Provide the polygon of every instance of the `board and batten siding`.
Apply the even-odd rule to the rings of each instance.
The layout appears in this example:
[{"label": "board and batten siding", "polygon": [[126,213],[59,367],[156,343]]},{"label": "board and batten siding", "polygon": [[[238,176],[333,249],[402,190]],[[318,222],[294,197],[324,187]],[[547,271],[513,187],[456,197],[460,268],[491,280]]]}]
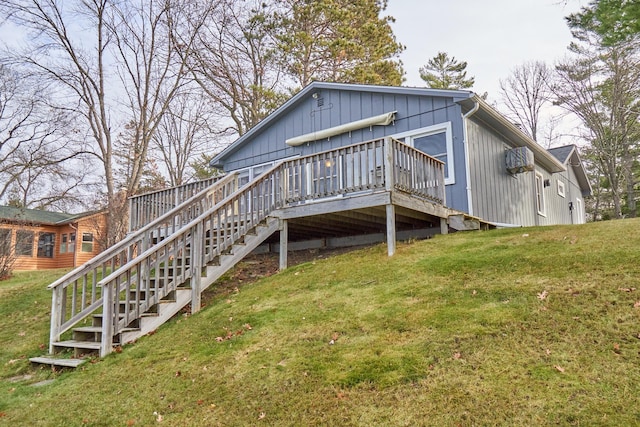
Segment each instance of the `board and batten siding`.
[{"label": "board and batten siding", "polygon": [[[525,226],[584,223],[584,206],[581,190],[577,184],[578,180],[572,167],[563,172],[551,173],[537,164],[534,171],[512,175],[506,170],[505,152],[512,147],[505,139],[472,117],[468,122],[467,129],[469,141],[470,171],[472,192],[473,215],[491,222]],[[536,172],[542,176],[543,181],[547,181],[548,185],[543,188],[544,200],[544,210],[542,214],[538,213],[535,189],[535,178]],[[558,181],[564,184],[564,197],[558,190]],[[574,210],[568,209],[571,201]]]},{"label": "board and batten siding", "polygon": [[[228,172],[299,155],[303,156],[358,143],[444,123],[451,122],[453,154],[455,184],[446,186],[446,204],[453,208],[466,211],[467,207],[465,189],[466,178],[464,165],[463,124],[460,105],[451,98],[408,94],[381,93],[373,91],[356,91],[323,88],[302,98],[280,118],[262,129],[246,143],[224,158],[224,170]],[[395,120],[389,126],[372,126],[293,147],[286,145],[286,139],[395,111]]]},{"label": "board and batten siding", "polygon": [[502,137],[476,121],[471,117],[467,122],[469,160],[473,215],[491,222],[518,225],[536,225],[536,214],[534,187],[534,172],[529,172],[513,175],[507,172],[505,162],[505,151],[511,147]]}]

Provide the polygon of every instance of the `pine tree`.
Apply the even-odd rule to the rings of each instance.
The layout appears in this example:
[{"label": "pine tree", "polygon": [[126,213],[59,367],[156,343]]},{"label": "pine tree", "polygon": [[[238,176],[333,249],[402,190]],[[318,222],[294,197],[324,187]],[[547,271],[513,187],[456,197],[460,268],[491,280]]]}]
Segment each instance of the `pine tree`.
[{"label": "pine tree", "polygon": [[427,64],[420,68],[420,77],[426,82],[428,87],[436,89],[467,89],[472,87],[475,81],[474,77],[467,78],[467,71],[466,73],[467,62],[459,62],[453,57],[450,58],[446,52],[439,52],[435,57],[429,60]]}]

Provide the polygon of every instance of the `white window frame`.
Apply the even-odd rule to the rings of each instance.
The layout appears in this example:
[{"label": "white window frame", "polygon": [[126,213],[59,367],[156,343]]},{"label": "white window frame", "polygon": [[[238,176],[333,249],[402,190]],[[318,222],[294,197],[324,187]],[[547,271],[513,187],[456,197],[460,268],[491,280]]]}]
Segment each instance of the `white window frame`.
[{"label": "white window frame", "polygon": [[578,198],[576,198],[576,206],[574,210],[577,212],[577,222],[578,224],[582,224],[586,222],[585,219],[582,199]]},{"label": "white window frame", "polygon": [[538,215],[545,216],[546,218],[546,203],[544,191],[544,177],[542,173],[536,170],[535,173],[535,189],[534,187],[536,198],[536,208]]},{"label": "white window frame", "polygon": [[411,130],[393,135],[390,137],[397,139],[404,139],[404,143],[414,148],[414,140],[418,138],[432,135],[445,132],[446,141],[447,161],[445,165],[447,171],[445,181],[445,185],[450,185],[455,184],[455,171],[453,151],[452,128],[451,122],[449,121],[434,125]]},{"label": "white window frame", "polygon": [[566,198],[565,183],[560,180],[558,180],[557,183],[557,192],[560,197]]}]

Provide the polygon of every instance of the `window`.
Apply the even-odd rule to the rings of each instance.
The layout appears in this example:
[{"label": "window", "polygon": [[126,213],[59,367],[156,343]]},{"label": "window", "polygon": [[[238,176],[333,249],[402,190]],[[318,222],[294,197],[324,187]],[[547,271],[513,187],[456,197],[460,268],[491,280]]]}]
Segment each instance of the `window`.
[{"label": "window", "polygon": [[69,242],[67,248],[67,252],[71,253],[75,252],[76,244],[76,234],[74,233],[70,233],[69,236]]},{"label": "window", "polygon": [[11,251],[11,245],[12,229],[6,229],[0,228],[0,257],[9,256]]},{"label": "window", "polygon": [[55,233],[40,232],[39,235],[37,249],[37,257],[42,258],[54,258],[55,237]]},{"label": "window", "polygon": [[81,251],[84,252],[93,252],[93,235],[94,234],[86,232],[82,233],[82,240]]},{"label": "window", "polygon": [[565,186],[564,182],[560,181],[557,181],[557,191],[558,195],[564,198],[565,196],[566,198],[565,191]]},{"label": "window", "polygon": [[68,235],[66,234],[62,234],[61,236],[61,240],[59,252],[61,254],[66,253],[67,251]]},{"label": "window", "polygon": [[454,184],[455,180],[453,156],[453,149],[451,127],[451,122],[447,122],[436,125],[418,129],[391,136],[445,163],[444,171],[445,173],[445,184]]},{"label": "window", "polygon": [[16,234],[16,238],[15,251],[17,256],[26,256],[33,257],[33,248],[34,232],[30,231],[22,230],[17,230]]},{"label": "window", "polygon": [[575,207],[577,223],[580,224],[585,223],[585,220],[583,207],[583,203],[581,199],[577,198],[576,201],[576,209]]},{"label": "window", "polygon": [[545,216],[545,209],[544,186],[544,180],[543,175],[536,171],[535,176],[535,184],[537,212],[541,215]]}]

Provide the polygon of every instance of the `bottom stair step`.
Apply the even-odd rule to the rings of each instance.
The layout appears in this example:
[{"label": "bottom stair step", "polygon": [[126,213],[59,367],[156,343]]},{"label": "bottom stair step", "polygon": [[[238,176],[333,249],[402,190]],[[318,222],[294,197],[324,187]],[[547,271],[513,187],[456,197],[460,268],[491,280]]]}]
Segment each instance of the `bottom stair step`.
[{"label": "bottom stair step", "polygon": [[32,363],[49,365],[65,367],[76,368],[86,362],[87,362],[87,359],[65,359],[49,357],[34,357],[29,359]]}]

